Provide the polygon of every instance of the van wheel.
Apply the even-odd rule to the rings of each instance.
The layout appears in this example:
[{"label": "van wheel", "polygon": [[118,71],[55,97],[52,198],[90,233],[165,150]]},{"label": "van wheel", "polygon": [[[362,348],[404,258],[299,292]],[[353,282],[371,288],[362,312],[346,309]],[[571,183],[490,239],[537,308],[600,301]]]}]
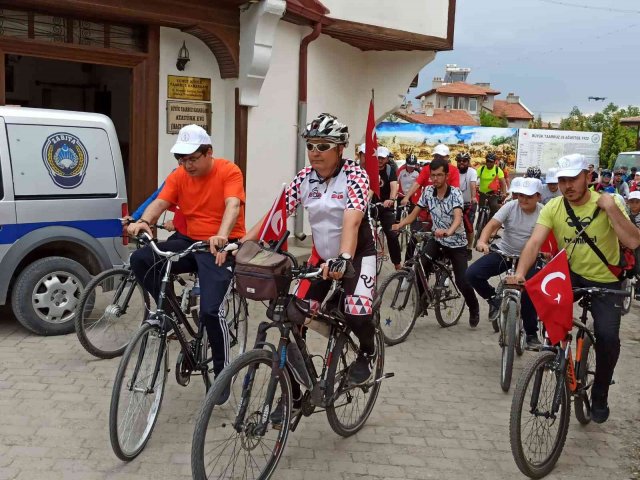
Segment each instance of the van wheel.
[{"label": "van wheel", "polygon": [[12,295],[12,308],[17,319],[27,329],[37,334],[44,335],[59,335],[74,332],[74,318],[80,297],[86,284],[90,281],[91,275],[81,264],[65,257],[47,257],[35,261],[26,267],[19,275],[13,288]]}]

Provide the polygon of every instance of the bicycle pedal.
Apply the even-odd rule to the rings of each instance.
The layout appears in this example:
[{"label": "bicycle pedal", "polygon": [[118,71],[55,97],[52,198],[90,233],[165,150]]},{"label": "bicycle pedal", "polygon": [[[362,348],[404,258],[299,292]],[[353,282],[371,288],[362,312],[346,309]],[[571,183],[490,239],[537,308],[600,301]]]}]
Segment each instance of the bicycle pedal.
[{"label": "bicycle pedal", "polygon": [[375,380],[375,383],[378,383],[382,381],[383,380],[394,377],[396,375],[392,372],[391,372],[383,374],[380,378],[379,378]]}]

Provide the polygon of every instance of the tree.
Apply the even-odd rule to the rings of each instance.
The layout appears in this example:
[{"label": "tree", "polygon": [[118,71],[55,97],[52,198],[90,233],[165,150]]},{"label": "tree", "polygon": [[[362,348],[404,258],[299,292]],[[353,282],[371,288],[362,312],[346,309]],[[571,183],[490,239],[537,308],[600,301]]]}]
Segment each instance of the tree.
[{"label": "tree", "polygon": [[534,129],[542,129],[546,128],[543,124],[543,122],[540,114],[539,113],[538,117],[533,120],[529,122],[529,128]]},{"label": "tree", "polygon": [[500,127],[504,128],[508,127],[508,120],[503,117],[498,117],[486,111],[480,111],[480,122],[481,126],[486,127]]}]

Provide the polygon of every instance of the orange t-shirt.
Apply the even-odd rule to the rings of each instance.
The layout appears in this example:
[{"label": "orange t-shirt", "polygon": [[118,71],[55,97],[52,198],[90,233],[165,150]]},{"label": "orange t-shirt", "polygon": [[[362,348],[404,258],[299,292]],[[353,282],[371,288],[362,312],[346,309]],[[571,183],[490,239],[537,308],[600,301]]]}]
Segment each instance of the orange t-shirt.
[{"label": "orange t-shirt", "polygon": [[205,240],[218,233],[225,209],[225,199],[236,196],[241,202],[240,212],[228,238],[237,239],[245,236],[245,225],[244,212],[245,196],[242,173],[235,164],[225,159],[216,158],[212,170],[205,177],[192,177],[181,167],[176,169],[167,177],[164,188],[157,197],[177,206],[187,219],[187,236],[195,240]]}]

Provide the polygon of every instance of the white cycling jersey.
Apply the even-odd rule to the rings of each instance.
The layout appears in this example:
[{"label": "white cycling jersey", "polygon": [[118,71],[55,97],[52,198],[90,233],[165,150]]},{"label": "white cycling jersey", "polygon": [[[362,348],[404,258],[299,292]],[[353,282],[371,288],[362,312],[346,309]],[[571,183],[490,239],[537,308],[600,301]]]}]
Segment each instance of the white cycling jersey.
[{"label": "white cycling jersey", "polygon": [[365,171],[352,160],[344,160],[337,174],[327,180],[320,177],[314,169],[309,166],[300,171],[286,189],[287,215],[293,215],[297,206],[301,204],[307,210],[312,231],[314,246],[319,256],[324,260],[337,257],[340,253],[340,246],[344,212],[351,209],[360,211],[365,214],[359,229],[356,255],[369,254],[375,254],[373,238],[366,214],[368,203],[369,180]]}]

